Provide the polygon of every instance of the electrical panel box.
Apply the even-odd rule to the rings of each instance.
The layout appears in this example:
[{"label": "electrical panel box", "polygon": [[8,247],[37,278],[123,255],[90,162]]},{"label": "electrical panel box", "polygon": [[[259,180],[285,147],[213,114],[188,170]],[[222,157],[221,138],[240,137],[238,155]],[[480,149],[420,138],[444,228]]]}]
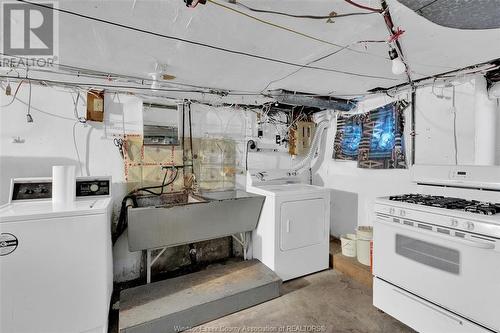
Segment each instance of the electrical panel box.
[{"label": "electrical panel box", "polygon": [[87,112],[86,119],[90,121],[103,122],[104,118],[104,91],[94,90],[89,90],[87,93]]},{"label": "electrical panel box", "polygon": [[173,126],[164,126],[148,125],[144,125],[143,129],[144,133],[144,145],[179,145],[179,139],[178,128]]},{"label": "electrical panel box", "polygon": [[315,123],[311,122],[299,121],[296,125],[296,129],[291,128],[289,134],[289,155],[296,155],[300,156],[308,153],[311,146],[315,131]]},{"label": "electrical panel box", "polygon": [[143,103],[143,145],[179,145],[180,141],[179,139],[182,133],[179,133],[179,113],[177,105],[167,105],[151,103]]}]

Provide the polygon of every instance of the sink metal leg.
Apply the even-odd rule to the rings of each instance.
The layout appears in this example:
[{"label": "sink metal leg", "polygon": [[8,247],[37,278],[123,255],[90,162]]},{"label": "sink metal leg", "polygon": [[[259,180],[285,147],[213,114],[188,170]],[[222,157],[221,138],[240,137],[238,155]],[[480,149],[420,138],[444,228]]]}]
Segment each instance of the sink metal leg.
[{"label": "sink metal leg", "polygon": [[165,247],[160,249],[162,250],[152,259],[152,253],[153,249],[149,249],[145,251],[147,251],[147,261],[146,265],[147,283],[148,285],[151,281],[151,268],[152,266],[166,250],[167,248]]},{"label": "sink metal leg", "polygon": [[249,232],[243,232],[241,233],[232,235],[233,238],[242,246],[243,252],[243,256],[244,260],[248,260],[251,259],[251,253],[249,257],[248,253],[248,249],[250,241],[250,236]]},{"label": "sink metal leg", "polygon": [[247,244],[246,249],[246,256],[247,260],[252,260],[253,258],[252,240],[252,232],[250,231],[251,232],[246,232],[246,240]]},{"label": "sink metal leg", "polygon": [[149,250],[146,250],[147,258],[146,270],[147,276],[147,283],[148,285],[151,281],[151,250],[147,249]]}]

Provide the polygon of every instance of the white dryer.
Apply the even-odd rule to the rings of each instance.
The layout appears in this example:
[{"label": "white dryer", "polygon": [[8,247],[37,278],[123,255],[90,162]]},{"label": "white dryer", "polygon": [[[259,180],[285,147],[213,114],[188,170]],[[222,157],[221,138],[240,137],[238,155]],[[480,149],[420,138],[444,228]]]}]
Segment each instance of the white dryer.
[{"label": "white dryer", "polygon": [[37,333],[41,332],[62,333],[100,333],[107,332],[107,326],[112,285],[111,222],[111,201],[110,190],[111,182],[109,178],[89,179],[77,179],[76,190],[77,199],[71,207],[54,209],[51,200],[52,183],[50,178],[44,179],[18,179],[13,181],[10,203],[0,207],[0,333]]},{"label": "white dryer", "polygon": [[266,175],[260,172],[255,173],[249,172],[247,176],[247,191],[266,196],[265,201],[257,227],[252,234],[252,255],[278,274],[281,279],[285,281],[329,268],[329,237],[330,215],[330,191],[322,187],[300,183],[297,177],[284,176],[280,178],[272,177],[266,180]]}]

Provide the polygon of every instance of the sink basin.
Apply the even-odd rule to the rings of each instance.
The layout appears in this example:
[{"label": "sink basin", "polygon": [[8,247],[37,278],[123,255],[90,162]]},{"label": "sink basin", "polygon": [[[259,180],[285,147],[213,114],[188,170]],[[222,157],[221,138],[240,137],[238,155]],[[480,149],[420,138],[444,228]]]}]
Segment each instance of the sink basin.
[{"label": "sink basin", "polygon": [[145,196],[137,198],[138,207],[128,207],[128,232],[129,250],[134,251],[174,246],[222,237],[252,230],[256,228],[265,197],[238,190],[230,190],[228,191],[218,191],[202,192],[198,194],[190,194],[182,192],[164,194],[160,196]]},{"label": "sink basin", "polygon": [[193,203],[204,202],[208,201],[202,197],[198,195],[182,192],[175,192],[173,193],[166,193],[159,196],[155,195],[149,195],[139,196],[136,198],[138,207],[166,207]]}]

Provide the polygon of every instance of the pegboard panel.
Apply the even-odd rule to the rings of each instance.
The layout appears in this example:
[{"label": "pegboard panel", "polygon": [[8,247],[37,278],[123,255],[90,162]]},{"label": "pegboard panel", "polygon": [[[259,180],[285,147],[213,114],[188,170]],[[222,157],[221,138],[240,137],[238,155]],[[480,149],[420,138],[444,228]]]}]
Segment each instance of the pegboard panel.
[{"label": "pegboard panel", "polygon": [[[124,135],[124,144],[125,178],[130,191],[139,187],[160,185],[166,172],[161,166],[184,165],[188,167],[178,169],[178,175],[175,181],[164,190],[168,192],[184,190],[184,175],[188,176],[191,172],[191,162],[190,141],[188,137],[185,141],[185,151],[183,155],[182,146],[144,146],[141,135]],[[221,189],[234,188],[235,184],[236,164],[236,141],[229,139],[199,138],[193,138],[193,154],[194,158],[193,169],[196,176],[198,186],[203,189]]]}]

